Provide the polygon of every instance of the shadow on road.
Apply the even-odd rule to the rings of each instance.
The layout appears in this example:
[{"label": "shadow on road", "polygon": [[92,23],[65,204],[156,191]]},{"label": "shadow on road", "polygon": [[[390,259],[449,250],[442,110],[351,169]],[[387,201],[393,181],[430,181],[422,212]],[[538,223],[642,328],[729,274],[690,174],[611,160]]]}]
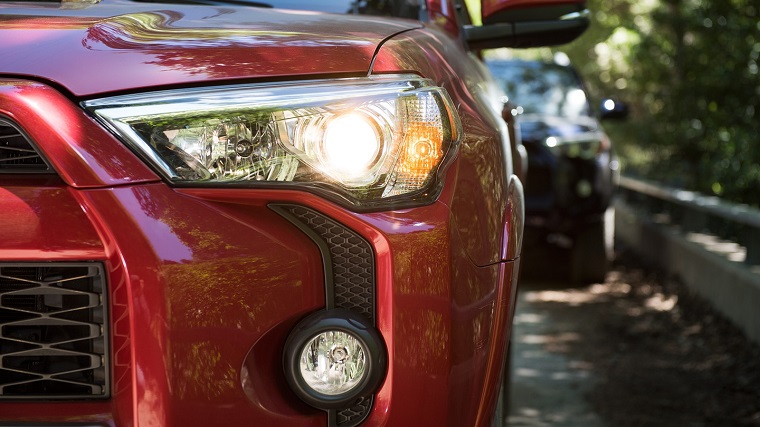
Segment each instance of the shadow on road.
[{"label": "shadow on road", "polygon": [[557,283],[545,282],[528,282],[522,284],[515,317],[512,341],[512,374],[510,426],[582,425],[591,427],[604,425],[584,398],[594,385],[593,366],[572,352],[571,343],[577,343],[583,340],[582,332],[576,324],[562,321],[553,314],[552,307],[535,302],[545,292],[557,292]]},{"label": "shadow on road", "polygon": [[760,426],[760,346],[748,340],[739,329],[717,313],[708,303],[689,292],[678,280],[644,266],[634,257],[622,251],[604,282],[581,285],[568,285],[561,269],[551,269],[562,253],[559,247],[558,252],[542,260],[534,260],[533,266],[544,266],[521,280],[512,339],[512,374],[510,426]]},{"label": "shadow on road", "polygon": [[[622,254],[603,283],[572,286],[561,280],[562,272],[550,268],[559,258],[545,258],[546,267],[521,280],[512,341],[512,376],[510,426],[760,426],[760,346],[749,342],[738,329],[714,312],[708,304],[691,294],[677,281],[642,267],[636,259]],[[559,247],[555,256],[563,256]]]}]

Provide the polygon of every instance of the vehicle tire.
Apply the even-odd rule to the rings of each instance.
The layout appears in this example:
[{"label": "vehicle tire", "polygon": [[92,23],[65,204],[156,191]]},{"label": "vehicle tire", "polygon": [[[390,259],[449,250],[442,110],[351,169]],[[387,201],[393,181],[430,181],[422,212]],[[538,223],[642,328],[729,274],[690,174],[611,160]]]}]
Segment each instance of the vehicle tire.
[{"label": "vehicle tire", "polygon": [[614,219],[613,213],[609,212],[601,220],[592,224],[580,232],[576,237],[571,251],[570,262],[570,279],[575,283],[581,283],[604,282],[606,274],[610,266],[613,253],[613,241]]},{"label": "vehicle tire", "polygon": [[508,345],[506,359],[502,381],[498,397],[496,409],[494,416],[493,427],[506,427],[508,424],[508,419],[510,410],[510,394],[511,372],[511,345]]}]

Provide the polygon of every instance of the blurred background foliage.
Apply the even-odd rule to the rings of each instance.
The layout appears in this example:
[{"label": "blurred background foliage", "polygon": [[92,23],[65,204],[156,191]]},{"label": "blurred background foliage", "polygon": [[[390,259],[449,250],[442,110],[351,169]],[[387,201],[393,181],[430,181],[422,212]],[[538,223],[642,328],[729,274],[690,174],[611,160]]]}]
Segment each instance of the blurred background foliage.
[{"label": "blurred background foliage", "polygon": [[486,55],[552,58],[557,51],[565,52],[585,79],[592,101],[597,105],[602,98],[609,97],[626,102],[632,112],[625,122],[606,122],[605,127],[615,144],[626,175],[637,176],[755,206],[760,204],[760,49],[760,3],[756,0],[586,0],[593,22],[587,32],[574,42],[555,48],[490,52]]}]

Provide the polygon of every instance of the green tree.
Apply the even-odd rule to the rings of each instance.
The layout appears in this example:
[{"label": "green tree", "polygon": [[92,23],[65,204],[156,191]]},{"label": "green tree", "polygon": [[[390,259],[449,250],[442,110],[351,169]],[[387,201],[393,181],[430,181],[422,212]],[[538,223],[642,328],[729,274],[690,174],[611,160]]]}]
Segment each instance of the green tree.
[{"label": "green tree", "polygon": [[592,0],[588,2],[593,18],[589,31],[573,43],[556,48],[567,53],[587,80],[592,97],[611,96],[624,100],[631,106],[632,116],[628,122],[607,127],[617,144],[627,172],[707,193],[713,193],[735,201],[758,205],[757,191],[760,187],[760,102],[760,76],[757,71],[760,54],[760,28],[758,4],[750,0]]}]

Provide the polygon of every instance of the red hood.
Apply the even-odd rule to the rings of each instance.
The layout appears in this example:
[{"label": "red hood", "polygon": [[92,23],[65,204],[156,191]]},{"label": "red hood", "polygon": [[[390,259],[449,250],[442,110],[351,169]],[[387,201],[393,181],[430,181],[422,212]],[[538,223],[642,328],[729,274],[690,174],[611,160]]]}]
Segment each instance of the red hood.
[{"label": "red hood", "polygon": [[418,27],[415,21],[395,20],[246,7],[171,5],[106,0],[102,3],[90,5],[16,3],[0,6],[0,68],[0,75],[27,76],[57,83],[78,97],[147,87],[211,81],[290,77],[299,75],[354,74],[367,73],[375,50],[384,39],[399,32]]}]

